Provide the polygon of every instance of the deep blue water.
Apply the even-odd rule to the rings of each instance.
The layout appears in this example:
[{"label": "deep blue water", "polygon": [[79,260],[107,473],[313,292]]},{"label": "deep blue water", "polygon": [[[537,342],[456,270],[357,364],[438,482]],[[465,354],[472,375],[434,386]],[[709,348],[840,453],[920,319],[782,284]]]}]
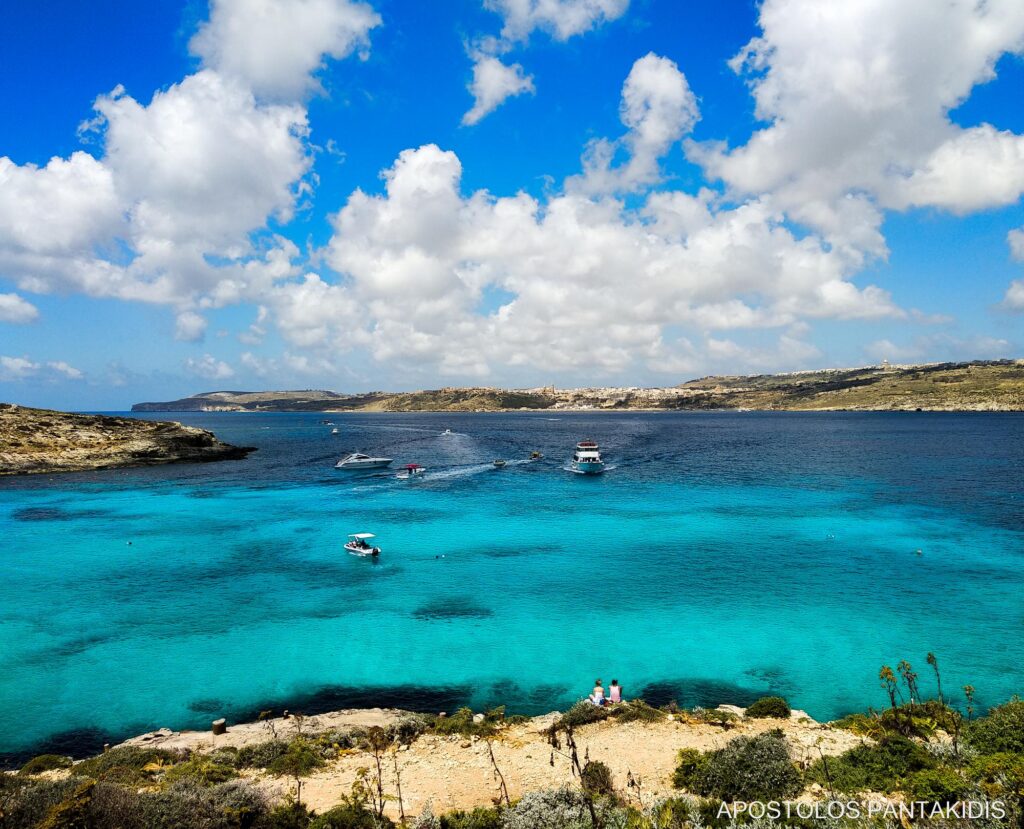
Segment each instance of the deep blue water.
[{"label": "deep blue water", "polygon": [[[631,695],[686,704],[742,703],[771,691],[822,719],[885,702],[876,677],[881,664],[909,658],[929,688],[926,652],[938,655],[946,690],[973,683],[983,704],[998,703],[1024,687],[1024,417],[1016,414],[798,414],[774,413],[584,414],[313,414],[173,414],[259,451],[244,461],[0,480],[0,752],[28,752],[47,745],[84,750],[104,740],[158,727],[206,726],[216,716],[239,718],[268,707],[310,711],[377,703],[432,710],[505,703],[511,711],[534,713],[566,705],[588,692],[594,677],[617,678]],[[338,456],[355,449],[429,466],[426,479],[403,483],[392,472],[342,473],[331,468]],[[564,471],[575,440],[597,438],[612,469],[597,479]],[[347,532],[375,531],[384,552],[379,562],[351,557],[340,548]],[[494,470],[492,458],[523,459],[536,448],[546,459]],[[339,424],[340,436],[319,422],[326,416]]]}]

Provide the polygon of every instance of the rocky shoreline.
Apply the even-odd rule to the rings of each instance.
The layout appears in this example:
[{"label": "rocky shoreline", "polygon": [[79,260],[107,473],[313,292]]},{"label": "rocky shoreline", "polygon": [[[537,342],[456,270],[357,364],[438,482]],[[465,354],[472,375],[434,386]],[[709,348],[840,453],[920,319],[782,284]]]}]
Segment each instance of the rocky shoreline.
[{"label": "rocky shoreline", "polygon": [[234,446],[220,441],[209,431],[172,422],[152,421],[131,418],[76,414],[50,410],[29,408],[7,403],[0,405],[0,475],[43,474],[191,462],[205,462],[245,458],[255,448]]}]

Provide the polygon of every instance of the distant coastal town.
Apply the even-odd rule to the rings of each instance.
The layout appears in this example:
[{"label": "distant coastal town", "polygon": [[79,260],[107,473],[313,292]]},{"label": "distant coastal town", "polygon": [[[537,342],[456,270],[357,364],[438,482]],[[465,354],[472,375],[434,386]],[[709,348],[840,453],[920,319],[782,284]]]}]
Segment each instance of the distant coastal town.
[{"label": "distant coastal town", "polygon": [[641,410],[906,411],[1024,411],[1024,359],[916,365],[888,365],[817,370],[768,375],[704,377],[669,387],[597,387],[562,389],[552,386],[511,390],[487,387],[447,388],[406,392],[375,391],[349,394],[320,390],[282,391],[212,391],[172,401],[135,403],[133,412],[360,411],[481,411],[554,410],[570,411]]}]

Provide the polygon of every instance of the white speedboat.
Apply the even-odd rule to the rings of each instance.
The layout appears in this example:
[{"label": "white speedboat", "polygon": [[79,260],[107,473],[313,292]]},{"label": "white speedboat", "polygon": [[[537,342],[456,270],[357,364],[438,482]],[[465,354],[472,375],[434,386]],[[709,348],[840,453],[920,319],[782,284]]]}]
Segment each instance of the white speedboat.
[{"label": "white speedboat", "polygon": [[338,461],[335,467],[336,469],[351,470],[356,470],[382,468],[389,466],[392,462],[392,458],[374,457],[360,453],[352,453]]},{"label": "white speedboat", "polygon": [[381,551],[380,547],[372,545],[368,542],[376,536],[371,533],[356,533],[348,536],[350,541],[343,545],[347,552],[354,555],[362,557],[375,557],[380,555]]},{"label": "white speedboat", "polygon": [[605,469],[604,463],[601,457],[598,444],[594,441],[586,440],[578,443],[572,458],[571,468],[574,473],[594,475],[602,473]]},{"label": "white speedboat", "polygon": [[494,467],[498,469],[504,468],[507,462],[502,459],[497,459],[493,461]]},{"label": "white speedboat", "polygon": [[405,480],[421,476],[425,473],[426,468],[418,464],[412,463],[406,465],[403,470],[396,475],[396,479]]},{"label": "white speedboat", "polygon": [[335,427],[331,430],[331,434],[334,435],[340,434],[339,433],[339,429]]},{"label": "white speedboat", "polygon": [[449,436],[453,434],[450,428],[446,428],[442,434],[444,436]]}]

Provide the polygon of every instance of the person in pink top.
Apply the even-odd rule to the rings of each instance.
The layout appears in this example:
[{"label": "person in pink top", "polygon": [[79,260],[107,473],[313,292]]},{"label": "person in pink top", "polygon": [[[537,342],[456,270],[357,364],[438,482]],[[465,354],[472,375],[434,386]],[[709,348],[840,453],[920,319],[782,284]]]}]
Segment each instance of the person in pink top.
[{"label": "person in pink top", "polygon": [[616,679],[613,679],[609,688],[609,703],[620,703],[622,700],[621,692],[622,690]]}]

